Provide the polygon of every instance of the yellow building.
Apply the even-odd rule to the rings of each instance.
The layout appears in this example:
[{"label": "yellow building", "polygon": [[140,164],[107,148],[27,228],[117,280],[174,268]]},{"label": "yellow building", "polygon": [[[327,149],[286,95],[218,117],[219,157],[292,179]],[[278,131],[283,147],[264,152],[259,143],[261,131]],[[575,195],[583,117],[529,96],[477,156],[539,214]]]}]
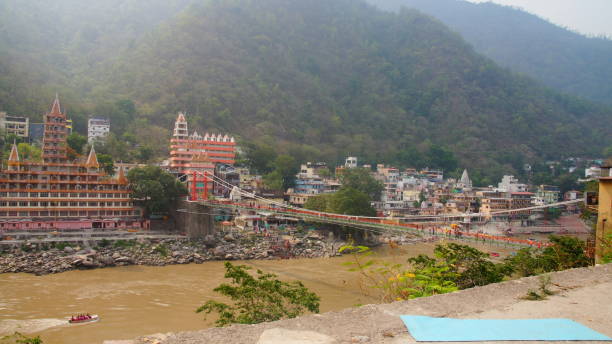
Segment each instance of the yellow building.
[{"label": "yellow building", "polygon": [[610,254],[610,250],[612,250],[610,237],[612,234],[612,163],[609,163],[601,167],[601,176],[599,179],[599,194],[598,217],[596,232],[596,263],[601,262],[603,255]]}]

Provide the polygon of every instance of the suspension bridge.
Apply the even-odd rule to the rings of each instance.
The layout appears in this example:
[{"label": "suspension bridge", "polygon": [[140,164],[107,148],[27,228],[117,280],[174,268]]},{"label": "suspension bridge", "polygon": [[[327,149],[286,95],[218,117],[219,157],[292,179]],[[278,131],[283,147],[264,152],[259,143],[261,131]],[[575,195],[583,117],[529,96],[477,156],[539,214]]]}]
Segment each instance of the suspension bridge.
[{"label": "suspension bridge", "polygon": [[[494,216],[520,214],[534,210],[568,205],[581,202],[581,200],[575,200],[537,206],[493,212],[489,214],[473,213],[430,215],[418,215],[389,218],[346,215],[311,210],[295,207],[259,196],[244,190],[208,172],[192,172],[191,187],[189,201],[194,202],[212,208],[223,208],[238,211],[266,212],[277,215],[297,218],[307,222],[333,224],[356,228],[377,233],[394,232],[414,234],[423,237],[435,237],[517,248],[526,247],[542,248],[549,244],[540,241],[480,233],[476,233],[461,229],[458,225],[449,222],[458,220]],[[226,200],[214,200],[208,198],[208,183],[214,183],[231,191],[230,198]],[[440,226],[441,222],[447,226]],[[247,201],[242,201],[244,197]]]}]

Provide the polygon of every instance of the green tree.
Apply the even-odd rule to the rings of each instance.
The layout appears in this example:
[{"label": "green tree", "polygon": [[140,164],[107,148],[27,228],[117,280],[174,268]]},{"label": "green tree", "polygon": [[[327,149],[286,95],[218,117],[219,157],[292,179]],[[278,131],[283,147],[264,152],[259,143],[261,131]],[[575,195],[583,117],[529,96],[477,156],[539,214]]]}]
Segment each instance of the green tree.
[{"label": "green tree", "polygon": [[339,191],[331,195],[327,200],[327,211],[329,212],[341,214],[367,216],[376,216],[376,211],[371,205],[371,198],[365,193],[351,187],[343,187]]},{"label": "green tree", "polygon": [[186,187],[171,175],[160,168],[156,166],[148,166],[141,168],[134,168],[129,171],[127,177],[130,183],[130,187],[132,191],[131,198],[144,207],[146,216],[156,212],[168,212],[177,200],[181,197],[187,194]]},{"label": "green tree", "polygon": [[392,157],[392,161],[396,164],[401,167],[408,167],[419,168],[426,167],[427,163],[425,158],[422,153],[421,153],[414,147],[405,148],[400,150]]},{"label": "green tree", "polygon": [[329,200],[335,195],[331,194],[318,194],[320,195],[313,196],[308,198],[304,205],[304,208],[312,210],[325,212],[328,211],[328,206]]},{"label": "green tree", "polygon": [[277,190],[285,190],[295,185],[295,176],[298,171],[299,166],[294,158],[285,154],[277,156],[274,161],[269,163],[269,165],[273,170],[273,171],[264,176],[264,181],[269,188]]},{"label": "green tree", "polygon": [[602,153],[604,158],[612,159],[612,144],[604,149]]},{"label": "green tree", "polygon": [[445,264],[449,266],[450,271],[457,274],[455,281],[457,285],[460,289],[464,289],[499,282],[503,280],[504,276],[510,272],[504,264],[495,264],[488,260],[487,254],[470,246],[451,243],[443,245],[437,245],[434,252],[437,257],[443,260]]},{"label": "green tree", "polygon": [[526,277],[536,275],[545,272],[545,269],[542,263],[542,261],[534,250],[530,248],[525,248],[518,250],[515,255],[505,258],[505,264],[516,274],[521,277]]},{"label": "green tree", "polygon": [[273,171],[263,176],[263,181],[266,188],[273,190],[282,191],[280,190],[285,190],[283,186],[284,182],[284,180],[282,174],[278,171]]},{"label": "green tree", "polygon": [[19,154],[20,159],[24,160],[37,161],[41,161],[42,159],[42,153],[41,149],[33,145],[31,145],[27,143],[22,142],[17,145],[17,147]]},{"label": "green tree", "polygon": [[575,237],[550,235],[549,240],[552,245],[545,248],[539,258],[546,271],[559,271],[567,269],[592,265],[592,261],[585,253],[585,242]]},{"label": "green tree", "polygon": [[152,159],[154,152],[152,147],[147,145],[143,146],[138,149],[138,158],[141,163],[146,163]]},{"label": "green tree", "polygon": [[308,311],[315,313],[319,313],[319,303],[320,299],[315,293],[311,292],[299,281],[285,282],[276,279],[276,275],[267,273],[257,270],[256,278],[247,272],[252,268],[244,265],[235,266],[229,262],[225,262],[226,273],[224,277],[232,280],[231,284],[224,283],[213,290],[230,299],[234,304],[228,304],[210,300],[197,309],[197,313],[205,312],[207,314],[214,312],[220,316],[216,322],[217,326],[224,326],[236,323],[241,324],[252,324],[288,318],[294,318]]},{"label": "green tree", "polygon": [[83,154],[83,148],[87,143],[87,137],[81,135],[76,132],[72,132],[71,134],[67,136],[67,143],[70,148],[73,149],[76,154],[79,155]]},{"label": "green tree", "polygon": [[367,194],[372,200],[378,200],[384,187],[382,183],[374,178],[371,174],[369,170],[362,168],[351,168],[349,169],[344,169],[339,177],[342,187],[351,188]]},{"label": "green tree", "polygon": [[245,145],[246,157],[250,168],[259,173],[268,173],[272,171],[275,167],[270,163],[275,160],[277,156],[275,149],[271,146],[266,144],[252,143]]},{"label": "green tree", "polygon": [[107,154],[97,154],[98,164],[99,162],[100,166],[106,173],[107,174],[112,176],[114,173],[114,164],[113,160],[111,156]]},{"label": "green tree", "polygon": [[435,168],[439,168],[449,172],[454,171],[458,167],[458,162],[452,151],[445,147],[437,145],[432,145],[427,152],[428,157],[428,161],[429,167]]}]

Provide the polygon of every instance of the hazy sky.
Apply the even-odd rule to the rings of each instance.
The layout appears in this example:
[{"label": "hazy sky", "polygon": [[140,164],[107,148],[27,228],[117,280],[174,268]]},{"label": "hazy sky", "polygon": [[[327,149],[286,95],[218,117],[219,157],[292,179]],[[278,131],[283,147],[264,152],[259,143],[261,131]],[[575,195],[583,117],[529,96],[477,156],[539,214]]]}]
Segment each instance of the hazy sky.
[{"label": "hazy sky", "polygon": [[[593,35],[605,35],[612,38],[612,0],[491,0],[492,2],[504,5],[508,5],[522,8],[526,11],[537,15],[554,23],[574,30],[584,34]],[[473,2],[487,2],[490,0],[467,0]]]}]

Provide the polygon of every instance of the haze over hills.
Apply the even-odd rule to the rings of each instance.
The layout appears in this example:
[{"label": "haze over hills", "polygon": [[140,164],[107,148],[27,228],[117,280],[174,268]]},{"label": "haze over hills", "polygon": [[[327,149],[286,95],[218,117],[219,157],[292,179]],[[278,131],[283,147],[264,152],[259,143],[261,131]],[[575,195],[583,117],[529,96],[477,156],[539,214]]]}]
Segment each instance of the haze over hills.
[{"label": "haze over hills", "polygon": [[[61,32],[44,29],[57,21],[28,24],[32,19],[8,20],[0,34],[1,48],[10,47],[10,54],[0,57],[0,65],[11,77],[0,76],[0,90],[4,99],[0,106],[16,113],[25,108],[45,111],[52,91],[68,95],[64,103],[73,108],[73,116],[81,118],[90,113],[117,117],[114,131],[124,132],[155,133],[157,144],[161,153],[177,111],[186,111],[192,126],[212,131],[219,130],[235,133],[245,141],[293,154],[298,159],[322,159],[333,163],[350,153],[367,161],[392,162],[400,165],[433,166],[450,170],[467,165],[492,177],[520,169],[523,162],[577,155],[599,155],[612,131],[598,124],[610,117],[611,109],[557,93],[526,77],[515,75],[475,52],[467,42],[439,22],[414,10],[403,10],[396,14],[384,12],[362,2],[345,0],[327,1],[267,0],[197,1],[187,7],[188,1],[161,2],[113,0],[118,4],[130,4],[130,10],[118,17],[107,9],[96,9],[87,2],[70,12],[56,11],[59,23],[72,23]],[[21,27],[29,28],[22,40],[10,41],[6,35]],[[97,13],[96,21],[78,21],[79,13]],[[11,11],[33,11],[12,0]],[[39,116],[34,110],[23,114]],[[131,100],[137,107],[130,111]],[[76,0],[63,0],[69,5]],[[65,39],[66,32],[75,33]]]},{"label": "haze over hills", "polygon": [[542,81],[548,85],[568,93],[582,96],[595,101],[612,104],[612,48],[612,40],[604,38],[588,37],[555,25],[541,18],[518,9],[489,2],[476,4],[462,0],[367,0],[383,9],[397,11],[403,6],[417,9],[438,19],[460,34],[479,52],[491,58],[499,64],[531,76]]}]

